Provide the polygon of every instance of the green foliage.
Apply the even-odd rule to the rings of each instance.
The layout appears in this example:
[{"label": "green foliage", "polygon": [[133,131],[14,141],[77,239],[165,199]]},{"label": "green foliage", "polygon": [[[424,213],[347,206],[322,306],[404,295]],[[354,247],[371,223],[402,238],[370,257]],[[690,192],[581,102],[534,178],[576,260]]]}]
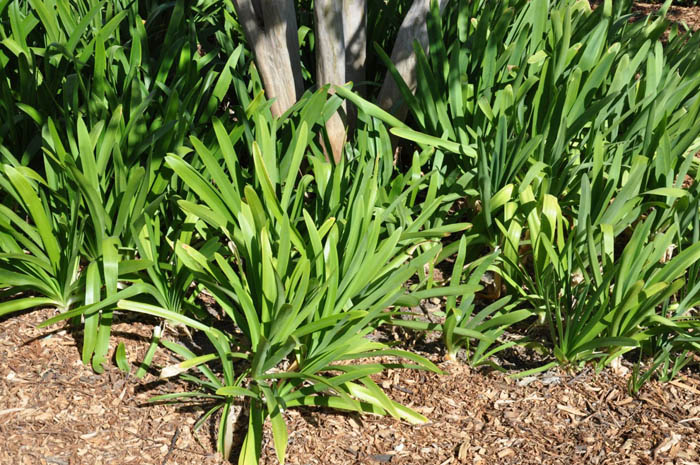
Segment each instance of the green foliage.
[{"label": "green foliage", "polygon": [[[307,122],[302,122],[290,148],[292,170],[282,171],[276,157],[265,158],[260,148],[275,143],[263,135],[253,146],[256,186],[228,177],[210,150],[198,141],[192,141],[212,178],[216,180],[216,190],[205,184],[191,165],[178,157],[167,157],[167,163],[203,203],[180,203],[187,212],[201,212],[200,219],[224,233],[230,247],[208,255],[187,246],[176,250],[197,272],[198,280],[211,292],[245,337],[244,353],[251,366],[242,373],[235,374],[229,348],[218,341],[218,358],[224,365],[224,382],[215,392],[226,395],[225,406],[242,392],[252,397],[251,416],[271,417],[279,459],[283,461],[286,433],[280,410],[297,405],[330,403],[338,408],[363,411],[356,399],[369,403],[372,411],[388,413],[415,421],[423,421],[421,416],[391,402],[367,376],[382,367],[373,365],[347,367],[333,364],[339,360],[364,358],[391,352],[386,345],[363,338],[380,322],[384,309],[403,294],[402,283],[438,253],[434,244],[413,260],[409,260],[424,238],[407,237],[411,224],[391,224],[385,219],[404,206],[409,192],[399,192],[399,202],[381,202],[374,160],[365,153],[346,169],[343,164],[334,168],[317,158],[311,158],[312,176],[297,181],[296,168],[302,161],[308,138]],[[245,440],[240,463],[258,463],[257,441]],[[437,369],[426,361],[404,354],[426,368]],[[222,448],[226,435],[224,414],[220,442]],[[311,196],[316,202],[298,202],[300,196]],[[236,159],[224,159],[229,172]],[[223,153],[229,141],[218,140]],[[331,389],[338,394],[330,397],[321,394]],[[260,433],[253,424],[248,437]],[[331,377],[322,374],[334,371],[345,373]],[[361,229],[370,233],[360,242]],[[129,304],[123,301],[119,307],[128,308]],[[280,179],[287,179],[283,189]],[[390,234],[386,222],[393,226]],[[354,172],[365,176],[350,176]]]},{"label": "green foliage", "polygon": [[27,167],[16,168],[9,165],[2,165],[0,180],[5,195],[4,204],[0,206],[0,235],[2,247],[0,275],[2,286],[13,292],[31,291],[41,297],[30,296],[1,303],[0,315],[42,305],[53,305],[60,309],[67,309],[73,302],[81,300],[83,292],[90,292],[79,279],[78,272],[83,220],[76,215],[77,193],[71,191],[62,204],[52,204],[47,197],[44,179],[39,174]]},{"label": "green foliage", "polygon": [[[298,406],[320,406],[423,422],[425,417],[391,400],[370,377],[387,368],[406,367],[440,372],[429,360],[382,340],[383,325],[441,332],[447,357],[501,369],[492,356],[530,341],[552,349],[549,362],[535,370],[592,363],[600,370],[623,354],[639,360],[628,385],[636,393],[651,376],[671,380],[698,352],[700,289],[700,187],[696,154],[700,148],[700,36],[667,21],[668,1],[656,15],[630,23],[630,2],[605,1],[593,11],[586,0],[454,0],[441,16],[435,3],[427,20],[430,54],[417,47],[416,94],[399,81],[411,118],[404,123],[346,86],[307,92],[283,117],[274,120],[230,1],[0,0],[0,316],[41,306],[59,310],[44,326],[68,319],[83,334],[82,361],[100,372],[109,355],[111,326],[115,311],[145,314],[161,319],[136,376],[144,376],[159,346],[175,352],[183,361],[163,370],[162,377],[181,375],[195,390],[161,396],[153,400],[203,399],[213,403],[197,425],[219,412],[218,449],[232,454],[234,426],[247,416],[248,429],[238,463],[252,465],[260,458],[264,422],[269,420],[279,461],[284,461],[288,436],[283,411]],[[400,78],[387,55],[409,1],[368,2],[368,34],[377,54],[369,54],[367,78],[376,82],[385,70]],[[323,154],[324,124],[346,99],[358,107],[360,120],[340,163],[330,165]],[[314,48],[312,1],[299,1],[304,77],[311,82]],[[208,337],[210,350],[198,353],[165,337],[165,322]],[[435,322],[427,322],[408,310],[433,297],[445,298]],[[122,371],[129,372],[125,345],[118,345],[113,360]],[[545,326],[549,340],[536,340],[528,329]],[[486,277],[495,278],[494,293],[485,293]],[[434,281],[436,266],[445,272],[445,282]],[[212,296],[216,304],[204,309],[203,295]],[[402,156],[394,160],[395,141],[400,141]]]},{"label": "green foliage", "polygon": [[[432,174],[417,178],[401,175],[382,184],[379,161],[368,149],[380,140],[367,140],[352,161],[333,167],[314,154],[307,158],[309,130],[321,112],[309,111],[307,105],[326,105],[323,89],[297,105],[301,122],[286,123],[294,129],[286,155],[275,156],[280,121],[266,121],[256,115],[256,137],[252,150],[254,168],[248,178],[238,167],[250,162],[234,151],[230,135],[219,129],[213,149],[193,137],[194,159],[202,162],[215,188],[185,158],[170,154],[165,161],[199,202],[182,200],[178,203],[207,238],[219,234],[226,243],[197,249],[181,241],[175,245],[175,253],[194,273],[196,280],[210,292],[242,335],[222,331],[178,315],[166,308],[129,300],[120,300],[117,308],[167,317],[205,331],[217,352],[201,356],[174,349],[185,357],[179,368],[199,366],[215,358],[222,365],[223,379],[207,375],[208,381],[192,380],[221,399],[222,414],[218,447],[228,455],[228,437],[232,434],[229,417],[237,396],[250,397],[250,426],[238,463],[258,463],[261,420],[270,417],[280,462],[284,459],[287,433],[281,411],[298,405],[326,405],[342,409],[387,414],[415,422],[426,421],[422,416],[390,400],[368,376],[383,369],[384,365],[368,363],[350,366],[336,363],[391,354],[417,363],[416,367],[439,371],[426,359],[365,338],[387,318],[384,310],[403,298],[417,298],[417,293],[405,295],[404,283],[437,257],[445,230],[419,230],[426,218],[421,213],[427,205],[413,201],[411,195],[429,183]],[[299,179],[298,170],[304,161],[310,166],[310,172]],[[246,368],[235,365],[234,360],[247,360]],[[446,200],[438,198],[430,201],[438,205]],[[456,292],[446,287],[442,293]]]},{"label": "green foliage", "polygon": [[[188,6],[182,0],[162,7],[154,2],[11,2],[4,2],[0,10],[0,60],[3,64],[0,70],[0,113],[4,122],[0,129],[0,157],[5,164],[3,190],[8,193],[3,226],[9,233],[1,252],[15,255],[24,249],[36,258],[30,267],[14,258],[3,260],[3,270],[13,274],[0,281],[0,287],[12,285],[11,292],[31,290],[50,300],[29,297],[3,305],[6,312],[52,303],[62,310],[108,301],[101,310],[84,316],[83,361],[100,370],[108,349],[112,306],[119,281],[132,279],[135,273],[146,273],[154,299],[166,300],[169,309],[180,310],[187,276],[168,276],[173,257],[159,257],[161,238],[179,233],[160,229],[160,219],[180,210],[162,199],[172,193],[162,167],[164,154],[183,145],[186,136],[207,129],[210,118],[226,98],[230,87],[236,85],[246,103],[251,99],[236,67],[244,65],[243,47],[231,48],[233,30],[223,27],[227,9],[211,1]],[[28,224],[16,213],[11,197],[18,207],[25,208],[32,221]],[[44,205],[45,216],[34,201],[27,202],[31,187]],[[23,190],[16,189],[15,170],[25,175]],[[199,54],[201,42],[213,46],[209,54]],[[25,276],[22,286],[16,286],[17,272]],[[230,58],[220,57],[221,50],[230,48]]]},{"label": "green foliage", "polygon": [[[470,180],[457,186],[480,206],[463,212],[462,220],[475,224],[470,232],[486,238],[491,250],[501,250],[498,272],[511,290],[549,325],[554,354],[561,364],[599,358],[601,367],[633,347],[672,356],[665,339],[671,334],[692,335],[698,324],[691,311],[697,299],[698,184],[682,190],[687,175],[697,178],[697,151],[700,132],[699,61],[695,52],[700,36],[673,27],[664,46],[659,39],[670,23],[663,16],[671,3],[667,1],[657,16],[629,23],[629,3],[606,1],[594,11],[583,1],[462,2],[442,19],[435,4],[428,22],[431,56],[424,56],[418,48],[418,84],[415,96],[400,85],[419,133],[378,114],[397,136],[437,150],[433,169],[445,174],[437,192],[454,190],[454,180]],[[381,50],[377,50],[397,78],[396,70]],[[676,312],[668,311],[683,297],[685,304]]]}]

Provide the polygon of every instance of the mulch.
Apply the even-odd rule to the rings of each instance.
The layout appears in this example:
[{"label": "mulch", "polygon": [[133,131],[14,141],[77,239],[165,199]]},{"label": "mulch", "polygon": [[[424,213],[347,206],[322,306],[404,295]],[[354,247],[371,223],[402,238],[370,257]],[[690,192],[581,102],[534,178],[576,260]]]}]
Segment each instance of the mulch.
[{"label": "mulch", "polygon": [[[667,17],[672,21],[682,25],[684,23],[692,30],[696,30],[700,29],[700,6],[685,7],[672,5],[667,13]],[[648,14],[659,9],[661,4],[640,3],[638,2],[634,4],[634,9],[639,12],[644,14]]]},{"label": "mulch", "polygon": [[[366,417],[308,410],[288,413],[290,428],[294,433],[288,451],[290,464],[365,464],[380,463],[403,464],[649,464],[654,463],[697,464],[700,456],[700,378],[687,378],[665,386],[652,382],[637,399],[626,394],[625,378],[606,372],[598,375],[588,372],[573,376],[556,371],[518,381],[493,373],[484,373],[459,364],[440,364],[449,374],[442,376],[413,372],[390,372],[378,380],[394,399],[412,407],[430,418],[431,423],[421,426],[411,426],[390,418]],[[274,464],[273,451],[268,443],[266,464]]]},{"label": "mulch", "polygon": [[[212,443],[214,423],[207,423],[196,433],[192,427],[202,413],[201,408],[179,405],[156,405],[147,402],[150,397],[168,392],[186,390],[187,386],[176,381],[165,382],[157,379],[157,372],[148,373],[143,381],[119,371],[114,363],[107,364],[105,373],[98,375],[82,364],[77,342],[65,326],[37,329],[36,325],[54,314],[52,310],[45,309],[0,320],[0,464],[32,465],[117,464],[183,465],[188,464],[214,465],[223,463]],[[124,342],[135,372],[148,347],[153,327],[141,322],[117,322],[113,327],[113,348],[120,342]],[[154,360],[155,365],[163,366],[173,362],[166,351],[159,350]]]},{"label": "mulch", "polygon": [[[287,463],[300,465],[321,464],[575,464],[700,464],[700,376],[697,366],[670,383],[649,382],[637,397],[628,396],[626,366],[596,374],[590,368],[573,375],[558,369],[516,380],[494,371],[472,368],[459,362],[445,362],[435,350],[423,354],[439,364],[445,375],[409,370],[390,370],[374,379],[395,400],[413,408],[432,421],[416,427],[391,418],[350,414],[307,408],[284,412],[289,429]],[[215,451],[216,418],[208,419],[198,432],[192,427],[208,406],[195,404],[149,404],[148,398],[162,393],[189,390],[185,382],[157,379],[158,368],[176,361],[166,350],[157,351],[153,369],[142,381],[109,365],[101,376],[81,364],[77,342],[64,325],[38,330],[35,325],[55,313],[47,309],[0,320],[0,464],[55,465],[99,464],[212,465],[225,463]],[[145,353],[153,326],[141,321],[116,322],[114,326],[113,346],[123,341],[134,368]],[[270,431],[265,429],[262,464],[277,464]],[[166,337],[175,341],[179,336],[174,333]]]},{"label": "mulch", "polygon": [[[413,426],[395,419],[305,408],[284,412],[289,430],[287,463],[297,465],[413,464],[436,465],[461,464],[700,464],[700,370],[697,363],[671,383],[648,382],[636,398],[628,394],[629,369],[607,369],[598,374],[589,368],[570,374],[559,369],[517,380],[493,371],[471,368],[461,363],[445,362],[434,350],[422,354],[438,364],[445,375],[406,370],[390,370],[374,378],[393,399],[414,409],[431,419],[427,425]],[[149,404],[150,396],[192,389],[184,381],[158,379],[158,369],[177,360],[159,348],[151,371],[141,380],[132,375],[146,352],[154,322],[115,320],[111,350],[123,341],[134,370],[127,376],[110,363],[100,376],[81,363],[78,342],[64,324],[37,330],[36,325],[55,313],[47,309],[0,319],[0,464],[35,465],[121,464],[166,465],[217,465],[225,462],[215,451],[217,416],[208,419],[197,432],[193,426],[209,407],[201,404]],[[695,29],[700,28],[700,8],[672,7],[668,16]],[[261,464],[277,464],[271,433],[266,424]],[[637,9],[647,13],[659,5],[638,4]],[[174,333],[165,337],[178,339]]]}]

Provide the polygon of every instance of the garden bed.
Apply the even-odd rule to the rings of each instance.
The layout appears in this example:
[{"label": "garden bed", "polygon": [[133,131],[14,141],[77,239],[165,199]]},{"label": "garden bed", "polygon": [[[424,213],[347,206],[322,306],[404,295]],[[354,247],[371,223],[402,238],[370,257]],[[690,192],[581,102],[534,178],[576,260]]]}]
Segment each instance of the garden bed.
[{"label": "garden bed", "polygon": [[[443,14],[436,5],[426,18],[431,59],[417,49],[417,92],[399,86],[411,114],[405,123],[348,88],[305,81],[306,92],[281,116],[265,102],[262,82],[230,2],[170,2],[95,3],[90,11],[16,0],[0,8],[0,94],[0,257],[0,464],[224,464],[222,453],[244,465],[298,464],[700,463],[700,160],[693,157],[700,149],[700,37],[657,17],[642,21],[657,5],[637,4],[632,16],[608,0],[591,13],[586,2],[465,2]],[[357,108],[343,163],[327,164],[332,143],[329,126],[341,98]],[[367,31],[396,36],[396,4],[378,1]],[[700,28],[699,8],[670,8],[670,20]],[[316,32],[302,52],[307,81],[322,42]],[[378,50],[365,75],[370,82],[395,65]],[[392,139],[411,148],[392,160]],[[312,30],[318,20],[301,16],[303,27]]]},{"label": "garden bed", "polygon": [[[445,375],[406,370],[388,371],[375,379],[393,399],[413,408],[432,420],[428,425],[414,426],[389,418],[340,414],[316,409],[294,409],[285,414],[290,429],[287,464],[481,464],[662,463],[691,464],[700,462],[700,372],[687,370],[671,384],[647,383],[637,398],[627,396],[627,376],[608,368],[598,375],[587,369],[575,376],[555,370],[516,381],[496,372],[472,369],[464,365],[441,362]],[[62,327],[36,330],[35,325],[52,314],[49,309],[15,316],[0,323],[0,463],[53,465],[98,464],[210,465],[224,463],[215,451],[215,423],[209,419],[197,433],[191,426],[206,410],[199,404],[147,404],[148,397],[187,388],[183,382],[157,380],[157,368],[172,362],[164,349],[157,352],[153,371],[142,380],[124,374],[111,364],[103,375],[97,375],[81,363],[75,339]],[[117,322],[114,326],[114,343],[124,342],[132,364],[143,357],[153,328],[142,322]],[[270,431],[265,432],[262,464],[276,464]],[[438,354],[424,354],[439,363]]]}]

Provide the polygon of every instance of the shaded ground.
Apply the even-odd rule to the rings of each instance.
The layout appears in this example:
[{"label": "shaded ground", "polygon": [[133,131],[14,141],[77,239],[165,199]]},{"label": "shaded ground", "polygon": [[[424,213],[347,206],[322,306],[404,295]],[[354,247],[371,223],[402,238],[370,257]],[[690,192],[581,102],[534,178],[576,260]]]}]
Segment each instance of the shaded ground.
[{"label": "shaded ground", "polygon": [[[49,309],[0,320],[0,465],[147,464],[195,464],[210,465],[222,463],[215,453],[211,441],[211,424],[205,424],[198,434],[192,431],[192,426],[202,413],[201,409],[188,409],[181,406],[147,404],[148,397],[176,390],[184,390],[185,386],[175,383],[162,383],[151,373],[142,381],[122,373],[111,363],[103,375],[97,375],[89,368],[82,365],[76,342],[61,326],[38,330],[35,325],[52,315]],[[124,341],[131,361],[142,360],[153,328],[141,322],[114,324],[115,344]],[[160,365],[171,363],[165,351],[159,351],[155,360]]]},{"label": "shaded ground", "polygon": [[[288,458],[289,464],[510,464],[597,464],[700,464],[700,375],[688,373],[672,384],[649,383],[637,399],[627,396],[626,377],[607,370],[598,376],[588,370],[574,377],[557,370],[518,381],[458,364],[440,363],[445,375],[394,369],[375,379],[391,397],[426,415],[433,423],[416,427],[388,418],[348,415],[309,409],[286,412],[290,435]],[[0,464],[97,464],[222,464],[214,449],[214,421],[207,421],[197,434],[191,428],[204,411],[202,406],[151,405],[145,402],[151,395],[187,389],[182,383],[160,382],[150,373],[142,382],[111,367],[102,376],[81,365],[74,338],[60,327],[38,330],[33,326],[52,314],[48,309],[0,321]],[[146,350],[151,329],[146,323],[116,323],[115,343],[124,341],[131,361],[140,360]],[[263,464],[276,464],[270,433],[266,430]],[[154,361],[159,367],[174,361],[161,350]],[[438,361],[436,355],[425,354]]]}]

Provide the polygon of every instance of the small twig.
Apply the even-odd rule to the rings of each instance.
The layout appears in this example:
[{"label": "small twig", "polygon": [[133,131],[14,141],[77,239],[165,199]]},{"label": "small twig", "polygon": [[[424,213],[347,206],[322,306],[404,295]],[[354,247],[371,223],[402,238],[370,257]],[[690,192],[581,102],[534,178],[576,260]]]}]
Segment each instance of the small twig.
[{"label": "small twig", "polygon": [[589,371],[588,367],[586,367],[577,375],[571,379],[569,380],[567,384],[570,385],[578,381],[584,377],[584,376],[588,375]]},{"label": "small twig", "polygon": [[180,433],[180,426],[178,425],[175,430],[169,446],[168,451],[165,456],[162,462],[162,465],[166,465],[168,459],[174,450],[176,443]]},{"label": "small twig", "polygon": [[[193,450],[182,448],[176,447],[172,447],[172,449],[200,456],[209,457],[211,454],[199,452]],[[129,431],[126,432],[143,441],[149,442],[157,444],[163,445],[163,443],[159,441],[145,437],[139,435]]]},{"label": "small twig", "polygon": [[50,463],[58,465],[69,465],[69,462],[61,459],[60,457],[44,456],[43,458],[45,459],[47,463]]},{"label": "small twig", "polygon": [[700,395],[700,390],[697,389],[693,387],[683,383],[678,380],[673,380],[669,383],[675,386],[690,392],[697,395]]}]

